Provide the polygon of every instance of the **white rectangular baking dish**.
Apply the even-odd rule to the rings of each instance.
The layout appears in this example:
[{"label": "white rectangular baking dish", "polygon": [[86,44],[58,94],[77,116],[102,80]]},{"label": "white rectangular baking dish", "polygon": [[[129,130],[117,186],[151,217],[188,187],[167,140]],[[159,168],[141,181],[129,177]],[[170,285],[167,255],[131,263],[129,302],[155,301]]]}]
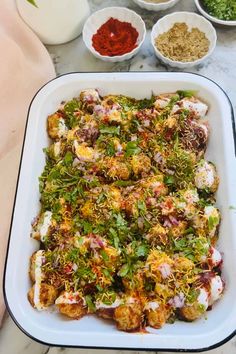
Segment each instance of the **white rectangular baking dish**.
[{"label": "white rectangular baking dish", "polygon": [[[141,349],[150,350],[201,351],[220,345],[233,336],[236,328],[236,212],[229,206],[236,206],[236,175],[235,136],[232,107],[225,93],[213,82],[203,77],[186,73],[155,73],[74,73],[65,75],[55,79],[47,84],[37,93],[30,106],[22,156],[11,228],[5,272],[4,294],[6,303],[9,311],[16,324],[28,335],[34,339],[48,344],[60,346],[95,347]],[[46,121],[47,115],[55,111],[62,100],[67,100],[79,94],[81,90],[86,88],[98,88],[102,95],[110,93],[129,95],[138,98],[149,97],[153,91],[155,94],[190,89],[198,91],[198,95],[208,103],[210,108],[208,116],[211,128],[211,132],[207,155],[210,160],[216,163],[221,182],[217,196],[217,203],[222,213],[222,222],[220,232],[219,249],[225,254],[223,275],[226,282],[226,288],[224,296],[207,315],[207,320],[204,318],[194,323],[177,322],[173,325],[167,324],[162,330],[153,330],[147,334],[135,333],[131,334],[117,331],[114,324],[89,316],[77,321],[66,320],[54,313],[44,312],[38,312],[32,308],[27,299],[27,292],[30,286],[28,271],[29,257],[38,246],[38,242],[30,239],[31,221],[39,211],[38,177],[42,172],[45,162],[44,155],[42,150],[49,142],[46,131]]]}]

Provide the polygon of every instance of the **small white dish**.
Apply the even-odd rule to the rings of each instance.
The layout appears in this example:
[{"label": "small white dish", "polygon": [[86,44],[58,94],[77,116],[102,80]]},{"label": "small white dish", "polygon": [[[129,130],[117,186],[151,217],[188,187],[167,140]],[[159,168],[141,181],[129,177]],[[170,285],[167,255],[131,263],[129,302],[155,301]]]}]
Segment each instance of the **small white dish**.
[{"label": "small white dish", "polygon": [[236,20],[229,21],[225,20],[222,20],[212,16],[204,10],[203,6],[201,5],[201,1],[199,0],[195,0],[195,4],[199,12],[205,17],[212,22],[220,25],[229,26],[236,26]]},{"label": "small white dish", "polygon": [[[162,18],[153,26],[151,34],[151,42],[158,60],[159,59],[164,63],[172,67],[183,69],[189,68],[197,65],[201,63],[209,57],[215,49],[217,38],[216,32],[214,28],[210,22],[203,17],[194,13],[188,12],[176,12],[171,14],[167,15]],[[206,37],[209,39],[210,43],[209,49],[207,54],[201,58],[197,60],[189,62],[174,61],[165,56],[159,51],[155,45],[155,39],[161,34],[171,29],[175,23],[186,23],[190,29],[197,27],[196,28],[205,33]]]},{"label": "small white dish", "polygon": [[133,0],[136,4],[140,6],[140,7],[150,11],[162,11],[168,9],[172,7],[180,1],[178,0],[173,0],[165,1],[158,3],[151,3],[147,2],[144,0]]},{"label": "small white dish", "polygon": [[[138,53],[144,41],[146,33],[146,29],[145,24],[141,17],[135,12],[124,7],[109,7],[98,11],[92,14],[87,20],[84,26],[83,31],[83,40],[86,46],[91,53],[96,57],[104,61],[111,62],[120,62],[131,58]],[[119,21],[131,23],[132,26],[138,31],[139,35],[137,41],[137,47],[130,52],[122,55],[116,56],[105,56],[96,51],[92,44],[92,37],[102,25],[112,17],[119,20]]]}]

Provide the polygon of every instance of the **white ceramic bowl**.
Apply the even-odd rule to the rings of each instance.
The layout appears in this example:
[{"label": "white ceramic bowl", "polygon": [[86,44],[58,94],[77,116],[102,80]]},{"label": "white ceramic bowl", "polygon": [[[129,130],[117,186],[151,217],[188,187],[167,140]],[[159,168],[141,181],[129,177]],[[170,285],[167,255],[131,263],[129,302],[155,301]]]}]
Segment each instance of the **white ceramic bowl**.
[{"label": "white ceramic bowl", "polygon": [[201,1],[199,0],[195,0],[195,4],[198,10],[201,14],[212,22],[218,24],[228,26],[236,26],[236,20],[228,21],[219,19],[210,15],[206,12],[201,4]]},{"label": "white ceramic bowl", "polygon": [[180,1],[178,0],[170,0],[165,2],[159,3],[149,3],[143,0],[133,0],[136,4],[140,6],[140,7],[150,11],[162,11],[172,7],[177,3]]},{"label": "white ceramic bowl", "polygon": [[[138,53],[144,41],[146,33],[146,29],[145,24],[141,17],[135,12],[124,7],[109,7],[98,11],[92,14],[87,20],[84,26],[83,31],[83,40],[86,46],[91,53],[96,57],[102,60],[109,62],[120,62],[131,58]],[[139,35],[137,40],[138,46],[130,52],[122,55],[116,56],[106,56],[102,55],[93,48],[92,41],[93,36],[101,26],[103,24],[112,17],[121,21],[131,23],[134,28],[138,31]]]},{"label": "white ceramic bowl", "polygon": [[[216,32],[214,28],[210,22],[203,17],[194,13],[188,12],[175,12],[162,18],[153,26],[151,34],[151,42],[155,52],[156,56],[164,63],[172,67],[175,67],[180,69],[184,69],[192,67],[201,63],[209,57],[215,49],[217,38]],[[177,22],[186,23],[190,29],[197,27],[200,31],[204,32],[206,36],[210,41],[210,45],[208,53],[203,57],[197,60],[189,62],[185,62],[175,61],[170,59],[166,57],[156,48],[155,43],[155,39],[161,34],[168,31]]]}]

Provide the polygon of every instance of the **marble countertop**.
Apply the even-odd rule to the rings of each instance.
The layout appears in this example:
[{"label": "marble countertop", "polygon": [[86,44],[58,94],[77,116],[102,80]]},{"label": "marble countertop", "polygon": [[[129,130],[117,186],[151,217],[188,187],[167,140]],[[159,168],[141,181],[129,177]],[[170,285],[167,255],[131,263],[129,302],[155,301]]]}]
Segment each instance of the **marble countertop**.
[{"label": "marble countertop", "polygon": [[[63,45],[47,47],[52,58],[58,75],[69,72],[78,71],[84,72],[107,71],[175,71],[171,68],[167,67],[159,62],[156,58],[150,44],[150,30],[154,23],[162,16],[167,13],[175,11],[196,11],[193,0],[182,0],[173,8],[168,11],[157,13],[150,12],[143,10],[137,6],[130,0],[90,0],[91,10],[94,11],[107,6],[125,6],[133,9],[141,15],[145,21],[147,29],[147,36],[144,44],[138,55],[129,61],[121,63],[109,63],[103,62],[95,58],[88,52],[83,43],[81,36],[73,41]],[[194,68],[191,71],[208,77],[218,83],[226,92],[229,96],[236,111],[236,28],[217,28],[218,41],[216,49],[213,54],[204,64]],[[52,348],[37,343],[27,337],[18,329],[9,316],[6,316],[3,327],[0,332],[0,354],[58,354],[62,352],[66,354],[78,353],[85,354],[102,354],[105,350],[79,349]],[[236,353],[236,337],[223,346],[207,353],[216,354],[232,354]],[[109,350],[104,353],[111,354],[120,354],[124,353],[131,354],[136,354],[139,352]]]}]

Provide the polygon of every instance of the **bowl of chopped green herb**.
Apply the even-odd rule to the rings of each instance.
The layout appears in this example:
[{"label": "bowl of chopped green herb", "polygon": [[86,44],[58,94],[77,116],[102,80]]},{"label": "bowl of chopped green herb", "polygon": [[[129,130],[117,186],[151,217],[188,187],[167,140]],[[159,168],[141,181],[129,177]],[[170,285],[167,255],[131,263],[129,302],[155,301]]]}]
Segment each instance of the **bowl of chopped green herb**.
[{"label": "bowl of chopped green herb", "polygon": [[236,26],[236,0],[216,0],[218,1],[212,0],[195,0],[195,4],[199,12],[208,19],[212,22],[213,22],[220,25],[231,26]]}]

